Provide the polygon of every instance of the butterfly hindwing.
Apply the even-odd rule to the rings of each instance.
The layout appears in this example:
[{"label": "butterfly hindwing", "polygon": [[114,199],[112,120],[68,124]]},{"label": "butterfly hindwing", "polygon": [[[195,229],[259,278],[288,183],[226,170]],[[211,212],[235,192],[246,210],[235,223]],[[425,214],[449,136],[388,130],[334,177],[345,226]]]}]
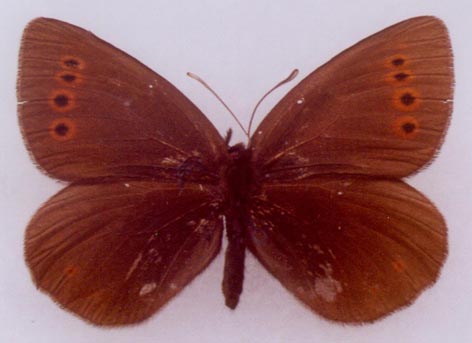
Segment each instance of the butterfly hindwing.
[{"label": "butterfly hindwing", "polygon": [[373,180],[357,177],[320,176],[312,179],[288,184],[267,185],[263,187],[261,195],[254,199],[253,224],[249,231],[250,249],[274,276],[297,297],[319,314],[331,320],[354,323],[372,321],[410,303],[428,286],[435,282],[447,253],[447,240],[445,223],[441,215],[428,199],[402,181],[386,180]]},{"label": "butterfly hindwing", "polygon": [[25,244],[25,257],[36,285],[48,294],[62,306],[90,322],[99,325],[122,325],[142,321],[152,315],[206,267],[219,251],[221,242],[222,223],[215,211],[213,197],[208,189],[202,189],[198,186],[185,186],[159,183],[151,181],[116,180],[95,184],[73,184],[52,197],[33,217],[26,231]]},{"label": "butterfly hindwing", "polygon": [[18,85],[19,115],[20,123],[26,143],[34,158],[41,168],[53,177],[68,181],[105,176],[167,176],[175,174],[175,169],[186,160],[196,160],[208,170],[214,169],[217,159],[227,152],[222,138],[202,113],[182,94],[166,80],[133,58],[81,28],[53,19],[40,18],[32,21],[25,29],[20,50]]},{"label": "butterfly hindwing", "polygon": [[286,180],[320,174],[335,173],[404,177],[416,171],[430,161],[439,148],[447,128],[452,108],[453,76],[451,47],[446,27],[439,19],[432,17],[418,17],[401,22],[363,40],[340,54],[312,73],[289,92],[275,107],[262,122],[251,139],[256,166],[261,170],[261,175],[270,180],[281,179]]}]

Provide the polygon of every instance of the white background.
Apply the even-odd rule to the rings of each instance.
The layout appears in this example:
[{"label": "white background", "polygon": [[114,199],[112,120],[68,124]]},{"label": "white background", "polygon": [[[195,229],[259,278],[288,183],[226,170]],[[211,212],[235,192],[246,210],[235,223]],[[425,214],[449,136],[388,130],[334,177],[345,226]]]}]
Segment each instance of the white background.
[{"label": "white background", "polygon": [[[0,342],[333,342],[472,342],[472,337],[472,71],[472,1],[462,1],[265,1],[99,1],[9,1],[1,0],[0,6],[0,219]],[[116,329],[104,329],[91,326],[55,305],[48,297],[34,288],[23,259],[23,233],[28,221],[38,206],[63,186],[40,173],[30,161],[17,125],[15,87],[18,51],[22,30],[29,20],[39,16],[55,17],[93,31],[97,35],[134,56],[169,80],[201,108],[222,133],[230,126],[234,128],[238,141],[244,138],[229,115],[205,89],[184,75],[188,70],[197,73],[213,86],[245,123],[259,97],[294,68],[300,68],[299,80],[328,59],[368,35],[406,18],[426,14],[436,15],[445,21],[450,31],[455,57],[456,87],[453,119],[443,147],[434,163],[409,181],[434,201],[445,216],[449,227],[450,253],[438,282],[409,307],[373,324],[361,326],[344,326],[329,322],[314,314],[297,301],[249,255],[247,263],[245,288],[239,307],[233,312],[226,308],[220,289],[223,263],[222,255],[195,281],[156,315],[141,325]],[[296,81],[274,93],[261,107],[258,121]]]}]

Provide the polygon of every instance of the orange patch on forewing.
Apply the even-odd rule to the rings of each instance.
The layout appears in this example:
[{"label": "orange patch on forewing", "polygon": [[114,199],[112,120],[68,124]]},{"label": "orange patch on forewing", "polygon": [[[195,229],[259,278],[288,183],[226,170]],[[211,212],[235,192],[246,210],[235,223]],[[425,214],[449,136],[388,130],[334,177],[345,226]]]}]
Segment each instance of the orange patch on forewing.
[{"label": "orange patch on forewing", "polygon": [[55,75],[55,79],[60,83],[67,86],[75,86],[81,83],[82,83],[83,79],[81,75],[78,73],[71,70],[62,70]]},{"label": "orange patch on forewing", "polygon": [[403,68],[409,64],[408,56],[407,56],[403,54],[396,54],[394,55],[389,57],[385,60],[385,64],[388,68],[399,69]]},{"label": "orange patch on forewing", "polygon": [[404,138],[409,139],[415,137],[418,133],[420,128],[418,120],[412,116],[402,116],[394,120],[393,126],[393,130],[396,135]]},{"label": "orange patch on forewing", "polygon": [[82,70],[86,67],[84,60],[76,56],[70,55],[66,55],[61,57],[60,62],[62,68],[70,70]]},{"label": "orange patch on forewing", "polygon": [[413,111],[417,109],[421,103],[420,93],[416,89],[407,87],[409,88],[399,88],[394,91],[393,98],[393,103],[394,107],[402,111]]},{"label": "orange patch on forewing", "polygon": [[60,118],[53,120],[49,128],[49,132],[51,136],[54,140],[62,142],[70,140],[76,136],[77,130],[75,122],[69,118]]},{"label": "orange patch on forewing", "polygon": [[403,261],[404,260],[399,259],[392,261],[392,266],[395,271],[400,273],[405,271],[405,265]]},{"label": "orange patch on forewing", "polygon": [[76,275],[79,269],[76,265],[68,265],[64,270],[65,275],[68,277],[72,277]]},{"label": "orange patch on forewing", "polygon": [[373,296],[378,296],[380,292],[380,287],[377,285],[372,285],[367,289],[369,293]]},{"label": "orange patch on forewing", "polygon": [[411,70],[406,69],[402,69],[400,70],[396,70],[388,73],[386,76],[385,80],[389,83],[390,83],[394,85],[402,85],[406,84],[410,82],[414,79],[414,77],[411,71]]},{"label": "orange patch on forewing", "polygon": [[48,103],[53,110],[57,112],[66,112],[72,110],[75,106],[76,102],[75,101],[75,95],[72,91],[65,89],[56,89],[51,92],[48,99]]}]

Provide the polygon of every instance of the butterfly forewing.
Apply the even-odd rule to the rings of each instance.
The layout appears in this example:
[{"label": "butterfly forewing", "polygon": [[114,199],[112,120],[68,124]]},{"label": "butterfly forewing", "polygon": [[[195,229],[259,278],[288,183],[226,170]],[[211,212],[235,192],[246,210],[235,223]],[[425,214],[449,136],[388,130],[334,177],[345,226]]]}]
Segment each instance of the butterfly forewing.
[{"label": "butterfly forewing", "polygon": [[254,200],[254,207],[251,213],[253,224],[249,231],[250,249],[274,276],[302,301],[319,314],[331,320],[354,323],[372,321],[388,314],[412,301],[428,286],[436,280],[447,253],[446,227],[442,216],[428,200],[418,192],[401,181],[385,180],[370,180],[363,178],[325,176],[295,183],[263,186],[262,195]]},{"label": "butterfly forewing", "polygon": [[91,322],[100,325],[121,325],[142,321],[153,314],[206,267],[220,249],[222,223],[215,211],[215,200],[208,190],[195,186],[185,186],[144,181],[123,180],[96,184],[78,184],[69,186],[48,201],[35,215],[27,228],[25,242],[25,255],[34,280],[38,287],[52,296],[60,305]]},{"label": "butterfly forewing", "polygon": [[397,24],[363,40],[340,54],[308,76],[285,96],[261,123],[251,140],[255,161],[262,175],[270,180],[299,178],[317,174],[338,173],[403,177],[412,173],[430,161],[440,146],[448,124],[452,108],[452,98],[453,76],[451,47],[446,27],[439,19],[432,17],[418,17]]},{"label": "butterfly forewing", "polygon": [[54,177],[69,181],[93,177],[121,175],[130,176],[171,176],[182,162],[197,159],[206,171],[215,170],[217,161],[226,155],[224,142],[216,130],[200,111],[170,83],[133,58],[81,28],[53,19],[40,18],[31,22],[25,30],[21,46],[19,64],[18,92],[20,124],[28,147],[40,167]]}]

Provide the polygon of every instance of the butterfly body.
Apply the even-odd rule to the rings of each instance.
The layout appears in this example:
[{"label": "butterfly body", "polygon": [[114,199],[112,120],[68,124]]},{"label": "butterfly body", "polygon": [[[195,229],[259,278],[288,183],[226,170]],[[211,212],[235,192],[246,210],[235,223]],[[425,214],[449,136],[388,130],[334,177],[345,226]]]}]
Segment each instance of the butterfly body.
[{"label": "butterfly body", "polygon": [[252,151],[240,143],[228,148],[228,153],[230,157],[230,162],[225,175],[228,197],[226,201],[226,208],[225,213],[228,242],[225,259],[225,268],[223,280],[223,292],[225,296],[227,306],[234,309],[238,303],[239,297],[242,291],[244,275],[244,256],[245,258],[247,228],[251,222],[249,209],[252,207],[250,202],[253,195],[257,193],[257,189],[256,178],[252,164]]},{"label": "butterfly body", "polygon": [[228,308],[236,308],[243,288],[245,251],[252,253],[271,274],[308,307],[325,318],[344,323],[369,323],[413,302],[421,292],[436,281],[447,254],[447,226],[441,214],[425,196],[401,180],[427,165],[438,152],[451,117],[453,84],[452,52],[446,26],[435,17],[417,17],[398,23],[355,44],[307,76],[273,108],[251,136],[248,145],[229,146],[201,111],[168,81],[122,51],[77,26],[45,17],[33,20],[25,29],[20,50],[18,85],[19,122],[27,148],[40,168],[52,177],[69,183],[65,188],[46,202],[31,219],[25,234],[25,258],[36,285],[67,310],[96,325],[124,325],[138,323],[152,316],[208,266],[220,251],[224,227],[228,238],[222,288]]}]

